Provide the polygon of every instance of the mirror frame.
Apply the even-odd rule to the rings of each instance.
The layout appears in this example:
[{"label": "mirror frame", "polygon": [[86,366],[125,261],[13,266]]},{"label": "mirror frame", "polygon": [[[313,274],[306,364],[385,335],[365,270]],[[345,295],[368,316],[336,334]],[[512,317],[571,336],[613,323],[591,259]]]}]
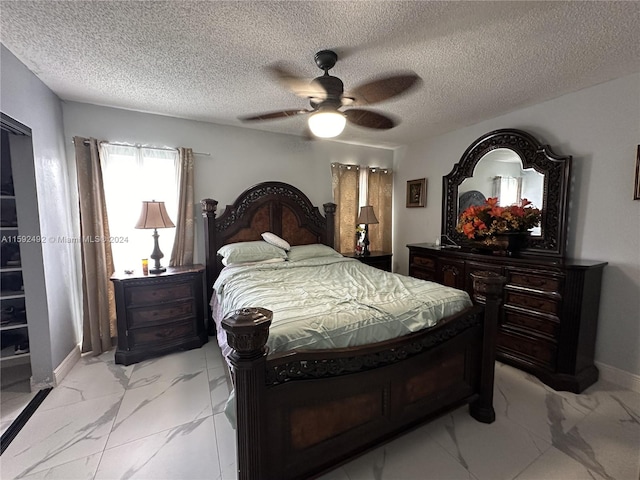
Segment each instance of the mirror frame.
[{"label": "mirror frame", "polygon": [[541,236],[530,237],[527,247],[521,250],[523,255],[542,255],[560,257],[565,256],[568,209],[568,197],[570,182],[570,169],[572,157],[555,155],[548,145],[544,145],[526,132],[514,129],[503,129],[490,132],[479,138],[470,145],[448,175],[443,178],[442,234],[447,235],[460,245],[469,247],[470,243],[464,235],[457,232],[456,227],[458,219],[458,188],[464,179],[472,177],[476,165],[484,155],[495,149],[506,148],[514,151],[521,158],[523,169],[532,168],[544,175],[542,217],[541,222]]}]

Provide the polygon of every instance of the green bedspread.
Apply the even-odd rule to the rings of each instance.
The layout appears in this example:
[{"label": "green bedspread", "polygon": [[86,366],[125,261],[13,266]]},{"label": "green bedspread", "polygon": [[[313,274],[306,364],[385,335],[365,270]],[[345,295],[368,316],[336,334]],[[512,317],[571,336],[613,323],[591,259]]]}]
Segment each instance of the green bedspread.
[{"label": "green bedspread", "polygon": [[458,312],[472,305],[468,294],[460,290],[398,274],[389,273],[366,265],[356,260],[339,257],[320,257],[299,261],[247,266],[228,267],[223,270],[214,285],[217,307],[218,339],[226,356],[229,352],[226,342],[226,336],[219,325],[220,320],[236,309],[246,307],[264,307],[274,312],[267,345],[271,353],[297,349],[327,349],[369,344],[397,337],[435,325],[440,319]]}]

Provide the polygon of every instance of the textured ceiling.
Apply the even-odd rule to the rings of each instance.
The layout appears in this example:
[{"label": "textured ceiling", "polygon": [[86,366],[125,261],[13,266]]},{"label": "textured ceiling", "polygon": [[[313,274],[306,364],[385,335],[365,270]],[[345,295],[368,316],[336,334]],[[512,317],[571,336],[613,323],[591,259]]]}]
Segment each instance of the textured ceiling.
[{"label": "textured ceiling", "polygon": [[62,99],[297,135],[303,135],[306,116],[243,125],[236,117],[284,109],[307,108],[307,102],[280,87],[265,71],[264,65],[282,62],[301,76],[311,78],[321,74],[312,57],[320,49],[335,48],[340,58],[331,73],[344,80],[345,90],[389,72],[413,69],[425,82],[419,90],[371,108],[401,119],[399,127],[381,133],[349,125],[340,138],[345,141],[391,147],[423,139],[640,70],[640,4],[636,2],[519,2],[273,1],[1,1],[0,41]]}]

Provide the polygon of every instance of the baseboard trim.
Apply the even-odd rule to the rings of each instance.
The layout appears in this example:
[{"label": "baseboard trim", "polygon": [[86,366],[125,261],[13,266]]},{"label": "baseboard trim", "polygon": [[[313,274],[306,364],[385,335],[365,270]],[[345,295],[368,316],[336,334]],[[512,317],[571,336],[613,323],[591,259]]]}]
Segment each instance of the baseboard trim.
[{"label": "baseboard trim", "polygon": [[54,378],[54,386],[58,386],[60,383],[73,367],[81,357],[80,348],[78,344],[74,348],[53,372]]},{"label": "baseboard trim", "polygon": [[595,363],[600,372],[600,379],[613,383],[632,391],[640,393],[640,376],[597,361]]}]

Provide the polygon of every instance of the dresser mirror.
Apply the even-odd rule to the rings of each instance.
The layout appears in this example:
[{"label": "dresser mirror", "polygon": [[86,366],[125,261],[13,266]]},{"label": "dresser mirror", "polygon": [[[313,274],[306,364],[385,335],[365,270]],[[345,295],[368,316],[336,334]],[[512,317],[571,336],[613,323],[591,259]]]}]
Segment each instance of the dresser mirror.
[{"label": "dresser mirror", "polygon": [[548,146],[541,143],[528,133],[513,129],[501,129],[484,135],[471,144],[449,174],[443,177],[443,194],[442,233],[460,245],[469,244],[467,238],[455,230],[460,213],[469,206],[482,204],[487,197],[498,197],[500,205],[510,205],[525,197],[543,212],[540,226],[532,230],[527,246],[520,252],[533,255],[565,256],[567,211],[571,156],[556,156]]}]

